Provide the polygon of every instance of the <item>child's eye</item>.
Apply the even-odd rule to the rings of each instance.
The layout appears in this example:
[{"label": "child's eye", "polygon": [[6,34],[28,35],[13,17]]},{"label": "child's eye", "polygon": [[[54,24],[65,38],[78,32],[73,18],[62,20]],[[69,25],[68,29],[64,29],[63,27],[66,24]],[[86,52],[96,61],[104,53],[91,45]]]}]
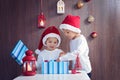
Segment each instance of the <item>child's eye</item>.
[{"label": "child's eye", "polygon": [[57,42],[54,42],[55,45]]},{"label": "child's eye", "polygon": [[67,34],[69,33],[68,31]]},{"label": "child's eye", "polygon": [[52,43],[52,41],[49,41],[49,43]]}]

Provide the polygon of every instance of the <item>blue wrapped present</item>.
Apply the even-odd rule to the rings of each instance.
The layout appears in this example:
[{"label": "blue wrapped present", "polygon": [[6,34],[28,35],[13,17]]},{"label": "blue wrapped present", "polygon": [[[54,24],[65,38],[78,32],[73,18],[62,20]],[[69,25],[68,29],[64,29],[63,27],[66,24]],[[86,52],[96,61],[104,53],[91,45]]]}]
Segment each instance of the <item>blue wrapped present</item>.
[{"label": "blue wrapped present", "polygon": [[54,73],[53,71],[54,74],[58,74],[58,68],[59,70],[58,63],[59,62],[54,61],[53,68],[54,66],[54,71],[53,69]]},{"label": "blue wrapped present", "polygon": [[49,61],[49,74],[54,74],[54,60],[50,60],[52,61]]},{"label": "blue wrapped present", "polygon": [[22,65],[23,64],[22,59],[25,55],[25,52],[29,49],[25,46],[27,45],[23,45],[25,44],[20,40],[19,40],[13,49],[11,53],[11,55],[19,65]]},{"label": "blue wrapped present", "polygon": [[64,68],[64,66],[63,68],[64,64],[61,60],[59,63],[58,61],[59,72],[58,70],[59,74],[63,74],[64,70],[63,72]]},{"label": "blue wrapped present", "polygon": [[68,61],[64,61],[63,64],[63,74],[68,74],[69,72],[69,62]]},{"label": "blue wrapped present", "polygon": [[20,39],[15,46],[11,53],[11,55],[15,60],[19,54],[20,51],[23,46],[23,43]]},{"label": "blue wrapped present", "polygon": [[22,60],[25,55],[25,52],[29,49],[24,45],[21,49],[21,50],[16,59],[18,63],[22,64],[24,62]]},{"label": "blue wrapped present", "polygon": [[49,70],[48,63],[49,62],[42,62],[42,67],[41,68],[42,74],[48,74],[48,68]]}]

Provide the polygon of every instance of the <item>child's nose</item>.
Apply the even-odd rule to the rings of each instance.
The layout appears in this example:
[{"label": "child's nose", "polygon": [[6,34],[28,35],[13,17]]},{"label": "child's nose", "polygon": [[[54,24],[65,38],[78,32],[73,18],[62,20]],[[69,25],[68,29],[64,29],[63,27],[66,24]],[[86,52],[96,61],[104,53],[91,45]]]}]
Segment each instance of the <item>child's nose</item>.
[{"label": "child's nose", "polygon": [[54,45],[54,41],[53,43],[50,45]]},{"label": "child's nose", "polygon": [[67,36],[67,33],[65,33],[65,36]]}]

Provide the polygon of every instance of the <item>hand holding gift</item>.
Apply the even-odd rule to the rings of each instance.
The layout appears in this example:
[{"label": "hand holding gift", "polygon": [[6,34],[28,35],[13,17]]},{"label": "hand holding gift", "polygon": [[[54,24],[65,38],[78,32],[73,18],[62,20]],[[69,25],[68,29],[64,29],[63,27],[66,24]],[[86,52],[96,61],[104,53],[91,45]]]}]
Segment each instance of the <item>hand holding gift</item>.
[{"label": "hand holding gift", "polygon": [[59,55],[58,59],[55,61],[59,62],[60,61],[60,57],[64,56],[66,53],[65,52],[61,52]]},{"label": "hand holding gift", "polygon": [[65,52],[61,52],[59,55],[59,57],[61,57],[65,55],[66,53]]}]

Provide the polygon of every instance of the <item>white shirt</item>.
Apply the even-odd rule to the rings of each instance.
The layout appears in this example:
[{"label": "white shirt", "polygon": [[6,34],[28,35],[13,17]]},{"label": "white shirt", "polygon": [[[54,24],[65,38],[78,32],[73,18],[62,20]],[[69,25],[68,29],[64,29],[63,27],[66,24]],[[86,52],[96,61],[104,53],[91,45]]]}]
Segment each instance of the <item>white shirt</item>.
[{"label": "white shirt", "polygon": [[90,73],[91,71],[91,65],[88,54],[89,54],[89,50],[87,42],[84,36],[83,35],[79,35],[81,36],[76,38],[75,39],[70,41],[70,52],[68,53],[64,56],[59,59],[62,60],[76,60],[76,57],[78,53],[79,55],[80,61],[82,68],[82,70],[86,71],[86,73]]}]

